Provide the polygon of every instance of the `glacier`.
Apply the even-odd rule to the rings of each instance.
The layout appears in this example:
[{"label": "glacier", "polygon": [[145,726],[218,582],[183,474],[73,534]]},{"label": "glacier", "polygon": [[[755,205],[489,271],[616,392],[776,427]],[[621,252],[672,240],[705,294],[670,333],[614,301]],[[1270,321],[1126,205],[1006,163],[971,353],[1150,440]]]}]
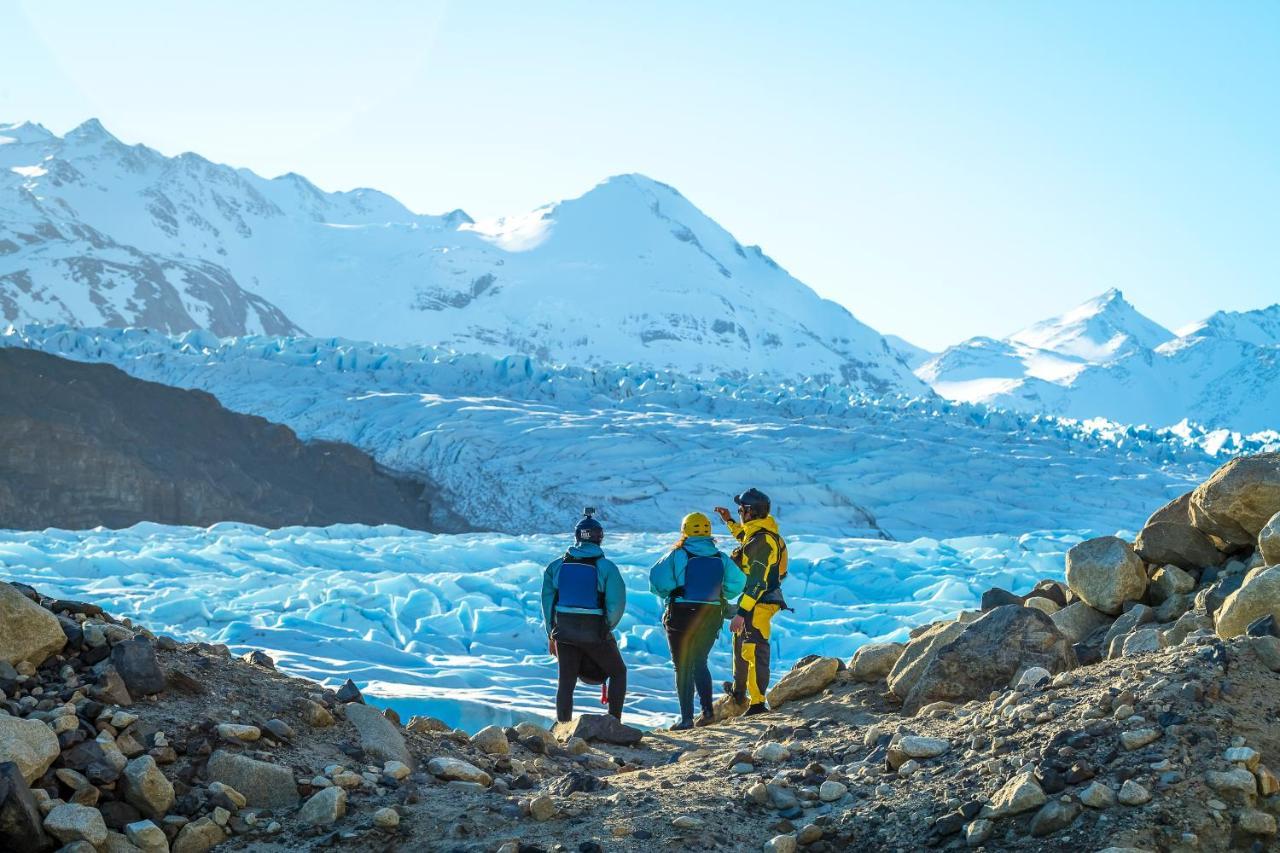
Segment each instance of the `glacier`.
[{"label": "glacier", "polygon": [[0,333],[0,345],[30,347],[80,360],[110,363],[139,378],[213,393],[226,407],[289,425],[302,437],[350,442],[392,469],[428,474],[442,489],[441,499],[477,528],[512,533],[550,533],[567,528],[586,504],[597,506],[610,529],[638,532],[670,530],[689,510],[705,511],[752,484],[772,494],[780,522],[795,533],[904,539],[1052,529],[1103,530],[1138,527],[1152,510],[1192,487],[1229,455],[1275,447],[1277,436],[1255,438],[1186,426],[1176,429],[1140,429],[1100,420],[1079,422],[930,399],[873,399],[815,381],[779,384],[767,378],[715,382],[631,367],[600,369],[548,366],[530,358],[465,355],[430,347],[391,347],[334,339],[262,337],[220,339],[204,331],[169,337],[152,331],[29,326]]},{"label": "glacier", "polygon": [[[543,567],[569,544],[565,536],[451,535],[357,525],[269,530],[231,522],[198,529],[145,523],[125,529],[0,531],[0,576],[60,597],[92,601],[155,632],[227,645],[237,653],[260,648],[274,657],[280,670],[335,686],[351,676],[371,701],[407,715],[428,713],[467,730],[528,719],[546,721],[554,715],[555,662],[547,653],[539,600]],[[783,612],[773,625],[775,678],[808,653],[848,658],[866,641],[904,641],[912,627],[975,607],[983,590],[996,585],[1025,594],[1040,577],[1061,577],[1064,552],[1083,535],[1070,530],[906,541],[790,535],[791,566],[785,588],[794,612]],[[669,722],[677,712],[659,599],[648,592],[648,567],[673,544],[671,534],[607,534],[604,547],[624,575],[629,601],[617,635],[630,672],[626,719],[649,727]],[[714,676],[730,677],[727,629],[711,657]],[[599,712],[598,692],[584,685],[577,694],[579,712]]]}]

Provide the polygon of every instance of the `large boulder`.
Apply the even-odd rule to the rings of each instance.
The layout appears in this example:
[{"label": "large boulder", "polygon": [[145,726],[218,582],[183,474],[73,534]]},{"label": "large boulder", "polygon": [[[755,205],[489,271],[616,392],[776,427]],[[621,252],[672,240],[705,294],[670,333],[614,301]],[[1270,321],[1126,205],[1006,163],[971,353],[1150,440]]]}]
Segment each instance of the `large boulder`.
[{"label": "large boulder", "polygon": [[1183,524],[1191,524],[1189,506],[1193,492],[1189,491],[1158,508],[1147,520],[1143,526],[1147,527],[1157,523],[1168,522]]},{"label": "large boulder", "polygon": [[108,831],[101,814],[97,809],[74,803],[64,803],[53,808],[45,817],[44,829],[66,845],[83,840],[97,848],[106,843]]},{"label": "large boulder", "polygon": [[67,638],[56,616],[28,598],[20,591],[7,583],[0,583],[0,660],[12,665],[25,661],[38,665],[64,647]]},{"label": "large boulder", "polygon": [[28,785],[16,763],[4,760],[0,765],[0,849],[19,851],[42,851],[54,846],[43,830],[43,818]]},{"label": "large boulder", "polygon": [[1061,609],[1050,617],[1057,629],[1067,637],[1070,642],[1075,643],[1083,642],[1096,631],[1110,622],[1110,617],[1091,607],[1083,601],[1077,601]]},{"label": "large boulder", "polygon": [[1280,566],[1274,566],[1251,574],[1240,588],[1228,596],[1217,613],[1215,629],[1218,636],[1225,639],[1244,634],[1249,624],[1260,618],[1271,614],[1280,621]]},{"label": "large boulder", "polygon": [[403,736],[395,724],[385,717],[378,708],[358,702],[352,702],[345,705],[346,716],[359,732],[362,749],[369,755],[381,761],[399,761],[413,769],[416,765]]},{"label": "large boulder", "polygon": [[876,681],[886,677],[906,649],[902,643],[888,642],[890,643],[873,643],[862,646],[856,651],[849,668],[853,679],[860,681]]},{"label": "large boulder", "polygon": [[235,789],[243,795],[249,807],[275,809],[296,806],[300,799],[292,769],[253,759],[219,749],[211,755],[207,764],[207,776],[209,780],[221,782]]},{"label": "large boulder", "polygon": [[909,694],[916,681],[929,663],[938,649],[955,639],[966,628],[966,623],[957,621],[935,623],[911,640],[887,676],[887,684],[890,692],[903,700]]},{"label": "large boulder", "polygon": [[1075,667],[1076,661],[1070,642],[1055,626],[1051,618],[1038,610],[1014,605],[1007,605],[993,610],[966,626],[955,639],[937,649],[904,700],[903,713],[913,714],[924,706],[937,701],[963,701],[986,696],[989,692],[1007,687],[1019,672],[1033,666],[1040,666],[1052,673]]},{"label": "large boulder", "polygon": [[1258,538],[1258,549],[1266,566],[1280,565],[1280,512],[1277,512],[1260,531]]},{"label": "large boulder", "polygon": [[129,762],[122,776],[124,797],[127,802],[137,808],[141,814],[154,821],[160,821],[175,803],[175,788],[159,769],[152,755],[140,755]]},{"label": "large boulder", "polygon": [[1244,547],[1254,545],[1260,532],[1270,519],[1280,511],[1280,451],[1233,459],[1222,466],[1193,492],[1189,505],[1192,523],[1202,531],[1217,537],[1232,545]]},{"label": "large boulder", "polygon": [[1140,600],[1146,591],[1148,579],[1143,562],[1128,543],[1114,535],[1084,541],[1071,548],[1066,555],[1066,578],[1069,588],[1086,603],[1103,613],[1114,616],[1120,613],[1124,602]]},{"label": "large boulder", "polygon": [[1225,557],[1214,545],[1209,536],[1189,524],[1170,522],[1156,522],[1143,528],[1135,540],[1134,550],[1146,562],[1157,565],[1173,565],[1188,571],[1195,571],[1222,563]]},{"label": "large boulder", "polygon": [[19,718],[0,713],[0,761],[14,763],[28,784],[41,777],[59,755],[60,747],[57,736],[49,726],[40,720]]},{"label": "large boulder", "polygon": [[841,661],[833,657],[820,657],[803,665],[797,666],[785,675],[767,694],[767,699],[771,707],[779,707],[788,702],[817,694],[833,681],[841,666]]},{"label": "large boulder", "polygon": [[627,746],[632,746],[640,742],[644,734],[642,730],[624,724],[609,714],[584,714],[569,722],[558,722],[553,729],[554,736],[564,743],[575,736],[587,741],[596,741]]},{"label": "large boulder", "polygon": [[131,697],[136,698],[165,691],[166,685],[165,675],[160,667],[151,640],[141,637],[120,642],[113,646],[111,652],[111,663],[122,679]]}]

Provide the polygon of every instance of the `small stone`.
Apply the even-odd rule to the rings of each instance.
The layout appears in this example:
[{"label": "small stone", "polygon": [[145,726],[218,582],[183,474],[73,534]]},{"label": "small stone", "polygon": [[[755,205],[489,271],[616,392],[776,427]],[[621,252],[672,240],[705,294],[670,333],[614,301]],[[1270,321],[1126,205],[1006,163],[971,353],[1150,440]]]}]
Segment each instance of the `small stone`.
[{"label": "small stone", "polygon": [[299,819],[307,824],[317,826],[331,825],[344,816],[346,812],[347,794],[343,787],[334,786],[320,791],[312,795],[304,804],[299,813]]},{"label": "small stone", "polygon": [[1265,812],[1255,809],[1250,808],[1241,810],[1238,816],[1238,824],[1241,830],[1247,833],[1258,835],[1274,836],[1277,832],[1277,825],[1276,818]]},{"label": "small stone", "polygon": [[530,814],[537,822],[545,822],[555,815],[557,810],[554,801],[548,796],[542,794],[531,799],[529,803]]},{"label": "small stone", "polygon": [[431,759],[427,766],[427,771],[441,779],[473,782],[486,786],[491,785],[492,779],[489,774],[469,763],[460,759],[440,756]]},{"label": "small stone", "polygon": [[746,797],[758,805],[763,805],[767,802],[768,796],[768,790],[766,786],[763,782],[756,782],[747,790]]},{"label": "small stone", "polygon": [[1257,782],[1253,774],[1245,768],[1238,767],[1228,771],[1210,771],[1205,774],[1206,785],[1221,794],[1233,795],[1246,801],[1257,794]]},{"label": "small stone", "polygon": [[1107,785],[1095,780],[1080,793],[1080,800],[1083,804],[1092,808],[1101,809],[1109,808],[1116,803],[1116,793]]},{"label": "small stone", "polygon": [[158,768],[154,759],[147,754],[131,760],[125,768],[121,780],[125,800],[139,810],[142,815],[153,820],[161,820],[175,802],[175,788]]},{"label": "small stone", "polygon": [[1119,735],[1122,744],[1126,750],[1134,750],[1140,748],[1149,744],[1160,738],[1163,734],[1160,730],[1152,728],[1145,728],[1123,732]]},{"label": "small stone", "polygon": [[374,825],[381,829],[390,830],[397,828],[400,822],[400,815],[394,808],[384,807],[374,811],[372,818]]},{"label": "small stone", "polygon": [[345,709],[348,720],[353,723],[359,732],[362,749],[369,755],[382,760],[397,760],[410,767],[414,767],[414,761],[402,734],[395,724],[381,713],[378,709],[359,702],[346,704]]},{"label": "small stone", "polygon": [[1259,793],[1264,797],[1269,797],[1280,792],[1280,779],[1264,765],[1258,765],[1254,772],[1257,781]]},{"label": "small stone", "polygon": [[224,783],[215,781],[210,783],[208,787],[210,794],[217,796],[225,796],[237,809],[246,807],[247,801],[244,795],[231,786]]},{"label": "small stone", "polygon": [[291,741],[295,735],[294,729],[282,720],[274,718],[265,723],[263,727],[271,735],[278,740],[285,741]]},{"label": "small stone", "polygon": [[697,817],[688,815],[681,815],[672,820],[672,826],[678,829],[687,830],[697,830],[703,828],[704,824],[703,820]]},{"label": "small stone", "polygon": [[398,781],[405,780],[412,772],[411,768],[399,761],[388,761],[383,765],[382,773]]},{"label": "small stone", "polygon": [[1021,813],[1041,806],[1047,801],[1047,797],[1031,772],[1025,772],[1011,778],[993,797],[991,801],[982,809],[982,817],[998,818]]},{"label": "small stone", "polygon": [[[60,745],[57,736],[45,723],[34,719],[24,719],[0,713],[0,755],[6,761],[13,761],[26,782],[30,784],[43,775],[59,755]],[[8,586],[0,582],[0,587]]]},{"label": "small stone", "polygon": [[797,840],[795,835],[789,834],[775,836],[764,845],[764,849],[765,853],[793,853],[797,848]]},{"label": "small stone", "polygon": [[1027,668],[1019,677],[1013,688],[1025,690],[1035,687],[1043,681],[1047,682],[1051,678],[1051,674],[1047,669],[1037,666],[1033,666]]},{"label": "small stone", "polygon": [[1032,819],[1029,828],[1032,835],[1038,837],[1047,836],[1067,827],[1074,822],[1081,812],[1081,806],[1073,801],[1064,802],[1058,798],[1045,803]]},{"label": "small stone", "polygon": [[220,781],[234,788],[244,796],[249,806],[257,808],[285,808],[295,805],[300,800],[292,771],[288,768],[249,758],[245,756],[219,749],[211,755],[207,763],[207,777],[212,781]]},{"label": "small stone", "polygon": [[[166,687],[165,676],[158,663],[152,643],[145,638],[139,637],[122,641],[114,645],[111,652],[112,665],[124,682],[130,696],[135,698],[164,691]],[[108,626],[108,637],[110,637],[110,629],[117,626]]]},{"label": "small stone", "polygon": [[128,841],[145,853],[168,853],[169,847],[169,842],[162,829],[156,824],[150,820],[143,820],[127,824],[124,829],[124,833]]},{"label": "small stone", "polygon": [[490,725],[479,730],[471,738],[471,743],[487,755],[504,755],[509,753],[509,743],[503,728],[495,725]]},{"label": "small stone", "polygon": [[451,730],[449,726],[437,718],[426,716],[413,716],[406,727],[408,731],[420,733],[439,732],[447,732]]},{"label": "small stone", "polygon": [[1231,747],[1226,750],[1224,756],[1227,761],[1239,764],[1241,764],[1252,772],[1259,764],[1261,756],[1257,751],[1249,747],[1241,746],[1243,747]]},{"label": "small stone", "polygon": [[342,703],[364,703],[364,697],[352,679],[348,678],[338,690],[336,694],[338,701]]},{"label": "small stone", "polygon": [[752,754],[752,758],[755,763],[778,763],[787,760],[790,756],[789,750],[781,744],[776,742],[766,742],[755,749]]},{"label": "small stone", "polygon": [[295,699],[295,705],[301,713],[305,721],[314,728],[325,728],[335,725],[335,720],[331,712],[321,704],[304,698]]},{"label": "small stone", "polygon": [[44,829],[65,844],[83,840],[96,847],[102,846],[107,840],[107,828],[101,814],[97,809],[77,804],[64,803],[53,808],[46,816],[44,822]]},{"label": "small stone", "polygon": [[965,838],[966,842],[969,847],[975,847],[979,846],[989,839],[993,832],[994,828],[994,821],[984,818],[980,818],[971,822],[965,829]]},{"label": "small stone", "polygon": [[824,802],[834,802],[844,797],[848,791],[848,787],[844,784],[831,780],[827,780],[822,783],[819,789],[819,798]]},{"label": "small stone", "polygon": [[1130,806],[1136,806],[1143,805],[1151,800],[1151,794],[1147,789],[1132,779],[1125,781],[1120,790],[1117,798],[1120,803]]},{"label": "small stone", "polygon": [[225,831],[207,816],[185,824],[178,833],[171,848],[172,853],[205,853],[225,839]]},{"label": "small stone", "polygon": [[917,736],[904,736],[897,742],[897,748],[909,758],[922,759],[932,758],[947,752],[950,747],[950,743],[947,739],[941,738]]},{"label": "small stone", "polygon": [[257,741],[261,736],[260,728],[250,725],[225,723],[217,725],[217,732],[220,738],[234,742],[250,742]]}]

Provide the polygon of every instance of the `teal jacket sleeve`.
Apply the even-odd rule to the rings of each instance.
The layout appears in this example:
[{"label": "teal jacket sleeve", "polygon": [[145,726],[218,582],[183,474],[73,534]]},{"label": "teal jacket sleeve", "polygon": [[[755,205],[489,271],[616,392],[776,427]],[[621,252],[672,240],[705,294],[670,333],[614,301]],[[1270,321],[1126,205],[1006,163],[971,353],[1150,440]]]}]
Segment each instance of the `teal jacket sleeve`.
[{"label": "teal jacket sleeve", "polygon": [[744,591],[747,578],[746,574],[738,567],[728,555],[720,551],[720,555],[724,568],[724,577],[723,592],[725,600],[730,603],[735,602]]},{"label": "teal jacket sleeve", "polygon": [[649,572],[650,586],[650,591],[665,603],[675,589],[680,585],[678,560],[679,550],[674,548],[653,565]]},{"label": "teal jacket sleeve", "polygon": [[557,559],[548,565],[544,573],[541,598],[545,632],[550,636],[553,626],[553,609],[556,593],[556,580],[562,559]]},{"label": "teal jacket sleeve", "polygon": [[606,616],[610,629],[616,628],[624,615],[626,604],[626,591],[624,582],[620,572],[614,562],[602,558],[596,566],[605,568],[603,573],[605,606]]}]

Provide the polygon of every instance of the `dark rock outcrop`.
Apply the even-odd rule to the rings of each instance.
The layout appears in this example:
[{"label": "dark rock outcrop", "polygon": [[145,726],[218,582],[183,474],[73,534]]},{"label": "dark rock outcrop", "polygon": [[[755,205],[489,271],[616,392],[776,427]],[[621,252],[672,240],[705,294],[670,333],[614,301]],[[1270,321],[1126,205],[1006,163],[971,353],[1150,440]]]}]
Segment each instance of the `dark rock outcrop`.
[{"label": "dark rock outcrop", "polygon": [[433,484],[384,470],[365,453],[339,442],[302,442],[288,427],[225,409],[209,394],[134,379],[113,366],[81,363],[30,350],[0,347],[0,529],[123,527],[143,521],[204,526],[222,521],[240,521],[268,527],[341,523],[393,524],[418,529],[449,532],[465,529],[465,524],[436,499]]},{"label": "dark rock outcrop", "polygon": [[961,701],[985,696],[992,690],[1007,688],[1017,672],[1033,666],[1040,666],[1052,673],[1075,667],[1076,660],[1069,641],[1055,626],[1051,618],[1036,609],[1006,604],[992,610],[966,626],[955,639],[936,650],[904,700],[904,713],[913,714],[922,707],[936,701]]}]

